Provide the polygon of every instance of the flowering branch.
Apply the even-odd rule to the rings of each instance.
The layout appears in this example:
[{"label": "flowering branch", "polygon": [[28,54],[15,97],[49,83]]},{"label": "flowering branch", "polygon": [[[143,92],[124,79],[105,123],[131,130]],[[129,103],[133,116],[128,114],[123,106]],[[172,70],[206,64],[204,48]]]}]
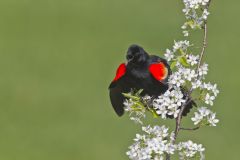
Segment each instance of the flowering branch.
[{"label": "flowering branch", "polygon": [[[174,133],[175,133],[173,142],[174,144],[176,140],[179,132],[181,130],[179,129],[186,130],[196,130],[200,128],[201,127],[197,127],[192,129],[180,128],[181,122],[183,111],[184,111],[186,107],[188,102],[186,102],[182,107],[180,110],[180,111],[177,118],[176,119],[176,127]],[[204,22],[203,26],[204,34],[202,50],[200,54],[200,57],[197,68],[197,76],[198,74],[197,79],[199,76],[198,72],[199,73],[203,57],[204,54],[207,46],[207,19],[205,19]],[[189,98],[187,99],[191,100],[191,97],[190,97],[193,90],[193,88],[191,88],[187,95]],[[206,5],[206,9],[208,12],[209,5],[210,7],[211,0],[209,0]],[[167,156],[166,160],[170,160],[170,156]]]},{"label": "flowering branch", "polygon": [[[182,0],[184,4],[183,12],[185,15],[187,21],[182,26],[184,36],[187,37],[190,35],[190,31],[200,29],[204,31],[203,41],[200,54],[194,55],[191,51],[192,44],[187,40],[181,41],[174,41],[173,49],[166,49],[165,57],[170,64],[172,72],[168,79],[168,90],[158,97],[151,97],[147,95],[141,97],[142,90],[136,92],[124,93],[124,95],[127,99],[124,103],[125,111],[129,113],[130,119],[139,124],[144,125],[143,121],[146,117],[146,112],[150,112],[154,118],[160,118],[164,120],[168,118],[174,118],[176,123],[175,130],[169,133],[169,127],[163,126],[142,126],[143,134],[137,134],[133,144],[129,148],[127,154],[131,160],[148,160],[152,159],[157,160],[170,160],[172,154],[178,153],[180,160],[198,159],[203,160],[205,147],[204,149],[201,144],[196,144],[190,140],[183,142],[177,142],[177,138],[179,134],[180,130],[194,131],[199,129],[204,126],[215,126],[219,121],[216,117],[216,113],[207,108],[212,105],[219,92],[216,84],[212,84],[209,82],[205,82],[205,77],[208,72],[208,65],[202,61],[205,53],[207,45],[207,20],[209,13],[209,7],[212,0]],[[191,119],[196,127],[190,128],[181,127],[182,119],[190,110],[194,105],[198,106],[196,111]],[[198,105],[204,103],[207,107]]]}]

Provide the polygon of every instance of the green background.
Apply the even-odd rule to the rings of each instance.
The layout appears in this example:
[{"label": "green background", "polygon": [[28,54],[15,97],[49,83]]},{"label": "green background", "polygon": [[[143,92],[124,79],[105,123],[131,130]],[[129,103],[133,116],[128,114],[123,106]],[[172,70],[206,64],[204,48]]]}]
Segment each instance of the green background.
[{"label": "green background", "polygon": [[[139,127],[130,121],[128,117],[118,118],[111,107],[108,95],[108,83],[113,79],[117,66],[124,61],[125,53],[128,46],[133,43],[141,44],[148,52],[162,55],[165,49],[171,47],[174,40],[183,39],[180,27],[184,21],[184,17],[181,11],[183,7],[181,0],[35,0],[0,0],[0,160],[127,160],[125,153]],[[239,160],[240,111],[239,102],[240,79],[239,72],[239,40],[240,32],[239,9],[240,1],[236,0],[228,1],[213,1],[211,8],[211,15],[209,19],[209,45],[205,59],[210,65],[210,73],[207,79],[218,83],[221,93],[212,109],[217,111],[221,123],[215,128],[204,128],[195,132],[181,132],[179,137],[184,140],[191,139],[206,146],[206,159],[217,160]],[[200,47],[201,37],[197,32],[192,39],[197,40],[196,47]],[[154,121],[162,125],[160,120]],[[188,120],[185,125],[190,125]]]}]

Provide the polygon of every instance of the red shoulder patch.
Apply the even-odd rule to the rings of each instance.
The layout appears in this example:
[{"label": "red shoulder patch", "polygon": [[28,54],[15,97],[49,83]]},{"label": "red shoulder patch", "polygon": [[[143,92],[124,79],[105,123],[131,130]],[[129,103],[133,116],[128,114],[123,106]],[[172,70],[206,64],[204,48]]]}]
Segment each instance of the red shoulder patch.
[{"label": "red shoulder patch", "polygon": [[159,62],[161,63],[156,63],[152,64],[149,66],[149,70],[152,75],[156,80],[160,81],[165,79],[168,75],[168,68],[163,64],[165,63]]},{"label": "red shoulder patch", "polygon": [[126,72],[126,67],[125,63],[124,63],[120,64],[120,65],[117,70],[116,75],[113,81],[116,81],[122,77]]}]

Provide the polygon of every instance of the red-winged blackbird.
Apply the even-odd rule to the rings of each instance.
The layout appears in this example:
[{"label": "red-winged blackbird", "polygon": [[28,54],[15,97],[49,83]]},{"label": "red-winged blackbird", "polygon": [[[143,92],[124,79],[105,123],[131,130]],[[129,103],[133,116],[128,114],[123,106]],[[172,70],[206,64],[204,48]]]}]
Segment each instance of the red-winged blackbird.
[{"label": "red-winged blackbird", "polygon": [[[124,107],[123,103],[125,99],[122,93],[127,93],[134,89],[138,90],[143,89],[142,95],[146,94],[155,98],[160,95],[164,93],[168,88],[167,80],[171,72],[170,66],[166,60],[162,58],[155,55],[150,55],[141,47],[137,45],[131,45],[128,50],[126,56],[127,62],[120,65],[117,70],[116,75],[114,79],[109,86],[111,103],[114,109],[118,116],[122,116],[124,112]],[[183,115],[187,114],[194,103],[195,102],[189,103],[185,110]]]}]

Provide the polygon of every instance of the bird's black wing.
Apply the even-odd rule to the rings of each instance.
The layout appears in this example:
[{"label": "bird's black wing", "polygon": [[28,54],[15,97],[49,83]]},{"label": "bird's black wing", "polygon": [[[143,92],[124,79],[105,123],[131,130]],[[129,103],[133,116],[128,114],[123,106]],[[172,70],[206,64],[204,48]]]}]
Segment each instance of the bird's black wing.
[{"label": "bird's black wing", "polygon": [[[187,116],[187,115],[191,110],[193,107],[193,106],[197,107],[197,105],[191,98],[190,96],[186,101],[187,104],[186,105],[185,109],[183,110],[183,114],[181,115],[186,116]],[[181,86],[181,90],[184,96],[185,99],[188,95],[186,94],[188,94],[187,90],[182,87]]]},{"label": "bird's black wing", "polygon": [[161,62],[164,63],[165,67],[166,66],[168,70],[168,75],[166,79],[164,80],[167,81],[169,76],[170,76],[172,72],[169,63],[168,65],[168,61],[165,59],[155,55],[150,55],[150,59],[149,57],[150,63],[149,61],[150,64],[157,63]]},{"label": "bird's black wing", "polygon": [[119,79],[120,80],[114,81],[112,82],[109,87],[109,94],[111,102],[112,105],[114,109],[118,116],[122,116],[124,113],[124,105],[123,105],[125,98],[122,93],[126,93],[130,92],[131,89],[128,83],[130,81],[128,81],[126,76],[124,76]]}]

